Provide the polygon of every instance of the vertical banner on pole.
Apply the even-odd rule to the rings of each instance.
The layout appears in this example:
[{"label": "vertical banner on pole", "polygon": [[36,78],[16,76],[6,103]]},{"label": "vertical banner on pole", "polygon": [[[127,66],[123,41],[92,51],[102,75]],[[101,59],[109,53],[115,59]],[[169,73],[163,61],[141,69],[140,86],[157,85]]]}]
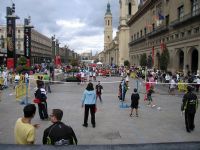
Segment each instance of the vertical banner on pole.
[{"label": "vertical banner on pole", "polygon": [[24,19],[24,55],[27,59],[27,66],[30,67],[31,63],[30,59],[31,57],[31,28],[33,27],[29,26],[29,22],[31,22],[27,19]]},{"label": "vertical banner on pole", "polygon": [[[7,68],[10,69],[12,68],[13,69],[15,65],[15,18],[8,16],[7,17]],[[9,9],[11,8],[9,7],[7,7],[8,10],[6,11],[11,11]],[[10,15],[9,13],[8,15]]]}]

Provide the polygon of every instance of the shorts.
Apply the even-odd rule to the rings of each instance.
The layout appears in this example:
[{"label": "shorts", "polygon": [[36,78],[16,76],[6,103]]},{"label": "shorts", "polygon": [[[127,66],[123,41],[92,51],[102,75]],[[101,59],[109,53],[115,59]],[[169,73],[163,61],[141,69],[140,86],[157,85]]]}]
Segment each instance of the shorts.
[{"label": "shorts", "polygon": [[138,109],[138,104],[131,104],[131,108],[134,109]]},{"label": "shorts", "polygon": [[152,97],[147,95],[147,101],[152,101]]}]

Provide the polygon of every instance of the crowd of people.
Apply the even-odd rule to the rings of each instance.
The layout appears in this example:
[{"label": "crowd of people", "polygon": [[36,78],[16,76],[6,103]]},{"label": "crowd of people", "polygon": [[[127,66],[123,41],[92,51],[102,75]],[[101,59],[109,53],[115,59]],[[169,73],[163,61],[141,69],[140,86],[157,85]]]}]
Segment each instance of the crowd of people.
[{"label": "crowd of people", "polygon": [[[178,86],[178,82],[197,83],[187,86],[187,93],[183,97],[183,101],[182,105],[181,110],[185,115],[185,121],[186,131],[189,132],[193,131],[195,127],[194,123],[194,119],[195,115],[198,105],[198,99],[196,95],[192,90],[193,88],[197,92],[199,91],[200,79],[199,75],[189,74],[185,77],[179,73],[173,74],[169,72],[165,73],[157,70],[148,70],[140,69],[133,67],[129,69],[123,67],[117,69],[116,74],[122,77],[122,79],[119,85],[118,97],[121,102],[125,101],[127,91],[129,90],[129,79],[132,73],[134,73],[136,78],[143,80],[145,87],[146,91],[144,100],[148,101],[147,102],[147,106],[155,107],[156,105],[153,99],[152,100],[152,95],[155,91],[155,83],[165,83],[168,87],[168,91],[170,95],[175,95],[175,91]],[[34,101],[38,106],[39,116],[41,120],[50,120],[53,124],[51,126],[44,130],[43,137],[43,144],[60,145],[77,145],[78,141],[72,127],[65,124],[61,121],[63,116],[63,111],[60,109],[52,109],[51,114],[48,114],[47,99],[47,92],[51,93],[50,81],[51,79],[51,73],[49,74],[47,70],[43,70],[43,76],[38,76],[37,84],[37,88],[34,95],[35,97]],[[88,128],[88,123],[89,111],[91,116],[91,124],[94,129],[96,125],[95,115],[97,108],[96,104],[98,99],[103,104],[102,96],[103,88],[100,81],[98,81],[95,87],[91,81],[91,80],[95,81],[98,79],[95,77],[102,74],[98,74],[98,70],[94,70],[89,76],[89,80],[86,88],[83,93],[82,100],[81,98],[82,107],[84,107],[84,118],[82,126]],[[32,125],[31,121],[34,117],[36,113],[36,108],[35,104],[28,104],[23,108],[24,116],[20,118],[16,121],[14,132],[16,144],[34,144],[35,140],[35,129],[39,128],[39,124]],[[139,111],[138,113],[139,103],[141,97],[139,93],[137,88],[134,88],[130,98],[131,102],[130,109],[130,117],[134,116],[139,117]],[[14,78],[14,87],[19,83],[20,77],[19,73],[14,76],[11,81],[9,75],[6,69],[2,73],[2,77],[4,80],[3,84],[5,87],[8,86],[7,80],[13,83]],[[81,76],[81,82],[86,82],[82,80],[85,76],[84,72],[80,70]]]}]

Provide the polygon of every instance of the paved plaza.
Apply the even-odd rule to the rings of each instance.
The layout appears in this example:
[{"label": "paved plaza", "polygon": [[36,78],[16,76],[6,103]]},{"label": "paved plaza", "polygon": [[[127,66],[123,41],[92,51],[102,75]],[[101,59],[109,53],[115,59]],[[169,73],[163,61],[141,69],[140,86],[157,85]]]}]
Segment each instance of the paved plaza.
[{"label": "paved plaza", "polygon": [[[64,111],[63,122],[64,122],[72,127],[76,133],[79,145],[120,144],[152,143],[198,141],[200,136],[200,110],[198,109],[195,119],[196,128],[193,132],[187,133],[185,129],[184,118],[181,114],[180,108],[182,101],[182,96],[180,95],[171,96],[166,93],[167,87],[157,87],[153,96],[153,98],[158,106],[154,108],[148,107],[144,101],[144,87],[142,83],[138,82],[139,91],[141,92],[140,106],[139,111],[139,117],[129,117],[130,108],[119,108],[120,103],[117,96],[118,94],[118,89],[120,77],[111,77],[105,78],[99,77],[96,79],[101,81],[104,88],[102,97],[103,99],[103,104],[97,101],[96,128],[92,128],[89,115],[89,124],[88,128],[85,128],[81,125],[83,124],[84,110],[81,106],[81,98],[84,90],[87,84],[83,85],[79,85],[76,83],[52,84],[52,93],[48,93],[48,109],[50,114],[52,108],[59,108]],[[2,91],[0,106],[0,143],[5,144],[14,144],[14,127],[16,119],[23,115],[23,106],[16,102],[13,88],[10,88]],[[36,144],[42,144],[42,138],[44,129],[48,127],[51,123],[50,121],[40,121],[38,111],[38,109],[32,123],[39,123],[41,127],[37,130],[36,137]],[[126,98],[126,103],[130,106],[130,99],[133,88],[137,87],[137,83],[136,80],[131,79],[129,84],[130,88],[127,93]],[[31,97],[29,101],[33,100],[33,94],[35,85],[31,83]],[[159,110],[156,108],[158,107],[162,108]],[[94,82],[94,86],[98,83]]]}]

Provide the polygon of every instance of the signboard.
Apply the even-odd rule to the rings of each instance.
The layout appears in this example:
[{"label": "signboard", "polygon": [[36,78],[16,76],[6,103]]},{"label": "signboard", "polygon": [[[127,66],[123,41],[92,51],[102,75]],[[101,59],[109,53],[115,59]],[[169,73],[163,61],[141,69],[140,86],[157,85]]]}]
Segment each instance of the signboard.
[{"label": "signboard", "polygon": [[24,56],[28,59],[30,59],[31,55],[31,28],[30,27],[26,27],[25,25],[24,30]]}]

